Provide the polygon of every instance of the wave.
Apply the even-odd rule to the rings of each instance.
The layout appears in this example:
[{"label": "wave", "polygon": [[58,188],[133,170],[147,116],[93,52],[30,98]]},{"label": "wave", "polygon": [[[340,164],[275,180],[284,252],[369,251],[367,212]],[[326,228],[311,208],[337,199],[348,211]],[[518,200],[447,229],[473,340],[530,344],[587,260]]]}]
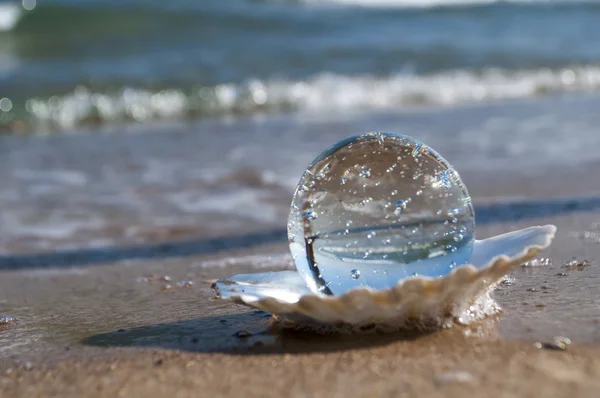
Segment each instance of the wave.
[{"label": "wave", "polygon": [[274,113],[295,110],[313,113],[325,113],[364,110],[384,110],[410,108],[426,106],[446,106],[486,101],[525,98],[564,92],[591,92],[600,90],[600,64],[553,69],[517,70],[489,69],[481,71],[459,70],[428,75],[415,75],[399,74],[382,77],[370,76],[349,76],[330,74],[321,74],[304,81],[270,80],[252,80],[239,84],[224,84],[208,87],[202,87],[189,91],[177,88],[154,91],[142,88],[127,87],[113,92],[96,92],[81,86],[66,95],[43,98],[33,98],[26,101],[20,113],[17,105],[13,106],[10,126],[27,124],[36,127],[67,129],[86,124],[99,124],[130,121],[142,122],[197,117],[263,113]]}]

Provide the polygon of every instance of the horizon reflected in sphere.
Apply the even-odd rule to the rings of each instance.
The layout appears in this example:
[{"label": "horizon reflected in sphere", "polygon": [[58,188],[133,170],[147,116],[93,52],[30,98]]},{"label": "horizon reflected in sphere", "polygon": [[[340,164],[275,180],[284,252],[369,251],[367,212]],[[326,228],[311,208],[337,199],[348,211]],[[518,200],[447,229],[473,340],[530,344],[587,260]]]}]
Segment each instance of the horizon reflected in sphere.
[{"label": "horizon reflected in sphere", "polygon": [[349,137],[330,147],[317,157],[304,173],[295,191],[288,221],[288,236],[291,252],[298,271],[316,294],[338,295],[360,286],[381,289],[389,288],[406,278],[419,275],[433,277],[446,275],[455,267],[466,263],[471,256],[474,239],[474,211],[466,187],[453,167],[436,152],[421,142],[406,136],[378,132]]}]

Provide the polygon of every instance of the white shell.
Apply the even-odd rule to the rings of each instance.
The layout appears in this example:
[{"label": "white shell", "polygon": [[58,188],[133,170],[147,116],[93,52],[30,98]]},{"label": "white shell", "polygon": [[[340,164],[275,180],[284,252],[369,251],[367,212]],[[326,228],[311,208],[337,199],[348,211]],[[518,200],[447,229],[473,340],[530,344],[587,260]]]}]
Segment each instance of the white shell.
[{"label": "white shell", "polygon": [[369,288],[356,288],[338,296],[318,295],[309,290],[304,281],[296,271],[283,271],[237,275],[213,284],[218,297],[273,313],[295,327],[299,326],[344,324],[354,326],[374,325],[396,328],[411,326],[424,327],[437,327],[447,325],[453,322],[466,323],[497,312],[500,308],[489,296],[491,288],[515,267],[531,259],[550,245],[557,228],[552,225],[531,227],[482,240],[476,240],[469,264],[458,267],[449,274],[438,278],[416,277],[400,281],[395,287],[383,290],[373,290]]}]

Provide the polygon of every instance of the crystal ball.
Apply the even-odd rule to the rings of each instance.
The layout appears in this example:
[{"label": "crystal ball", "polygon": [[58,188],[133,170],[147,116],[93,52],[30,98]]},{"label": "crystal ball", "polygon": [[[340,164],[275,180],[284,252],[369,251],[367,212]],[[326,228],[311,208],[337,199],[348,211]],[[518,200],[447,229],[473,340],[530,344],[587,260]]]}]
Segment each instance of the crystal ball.
[{"label": "crystal ball", "polygon": [[328,148],[316,158],[304,172],[294,194],[288,222],[288,240],[295,265],[311,290],[318,294],[337,295],[361,286],[376,289],[390,288],[403,279],[418,276],[436,277],[448,274],[454,267],[467,263],[472,253],[474,238],[474,212],[468,191],[455,169],[435,151],[420,141],[407,136],[378,132],[349,137]]}]

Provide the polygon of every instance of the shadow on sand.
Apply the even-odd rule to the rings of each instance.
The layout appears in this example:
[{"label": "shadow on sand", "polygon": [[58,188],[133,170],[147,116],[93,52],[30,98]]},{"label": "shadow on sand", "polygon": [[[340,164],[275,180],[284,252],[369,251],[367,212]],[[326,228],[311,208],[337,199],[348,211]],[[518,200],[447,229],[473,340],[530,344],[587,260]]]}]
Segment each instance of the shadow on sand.
[{"label": "shadow on sand", "polygon": [[321,334],[283,329],[273,324],[270,314],[260,311],[224,316],[218,316],[117,330],[88,337],[81,342],[85,345],[107,347],[149,347],[196,352],[216,353],[217,352],[244,355],[249,354],[253,355],[262,354],[328,352],[385,345],[404,340],[415,340],[427,334],[419,331],[408,331],[393,333]]}]

